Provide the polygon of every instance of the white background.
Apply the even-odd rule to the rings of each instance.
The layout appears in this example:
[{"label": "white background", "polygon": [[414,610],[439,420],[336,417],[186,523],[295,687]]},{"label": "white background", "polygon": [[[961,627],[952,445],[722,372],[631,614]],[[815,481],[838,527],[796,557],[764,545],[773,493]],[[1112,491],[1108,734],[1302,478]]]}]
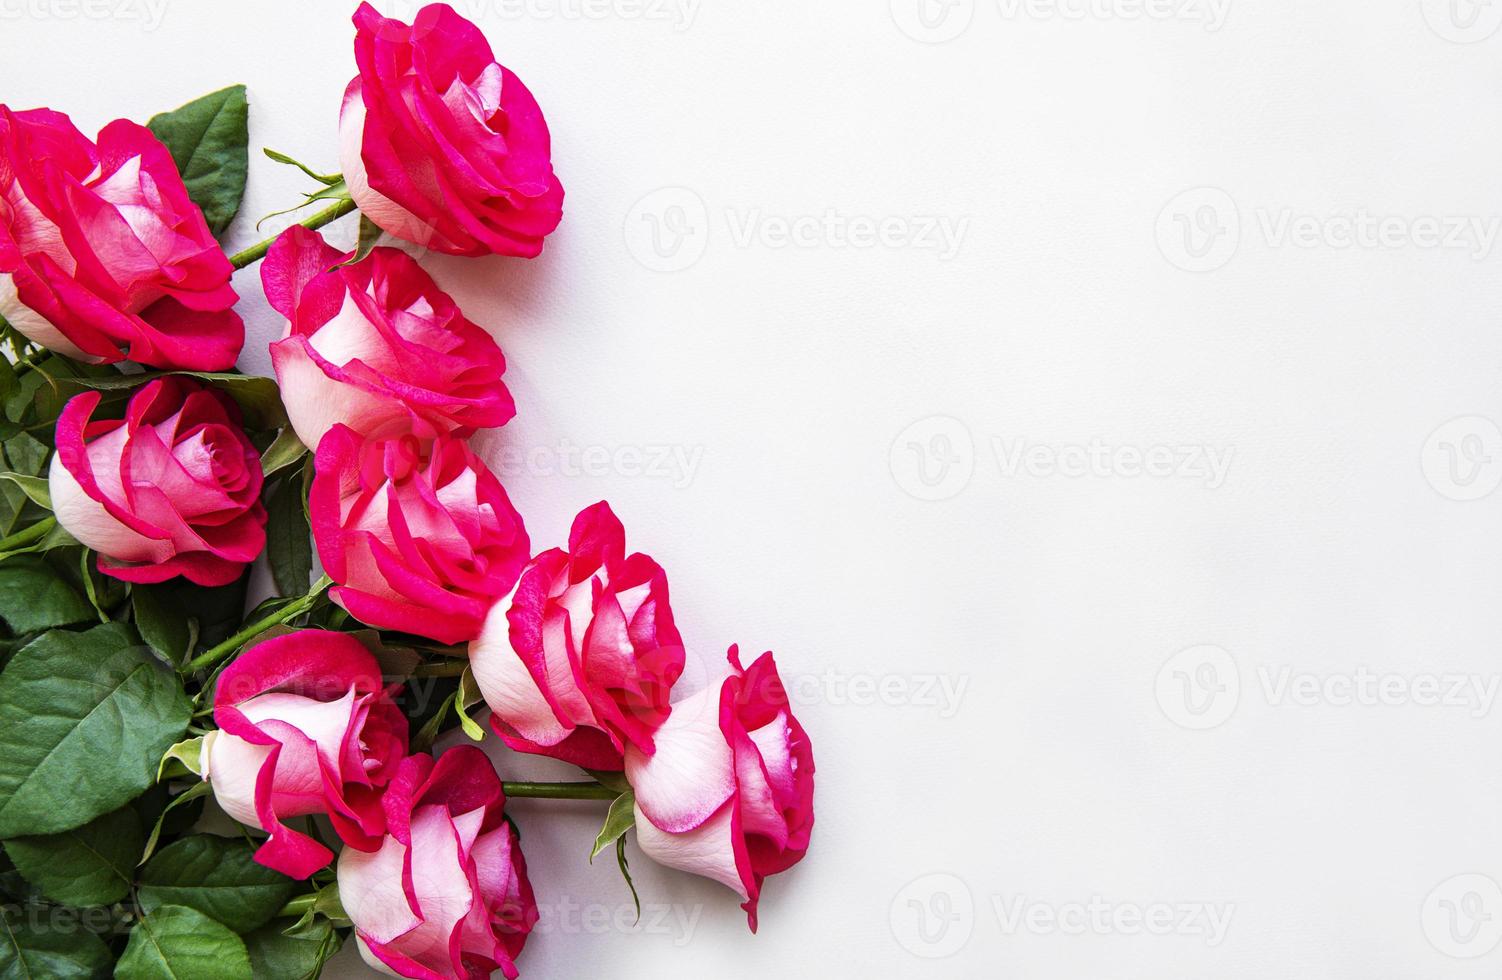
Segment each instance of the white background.
[{"label": "white background", "polygon": [[[666,565],[684,637],[707,664],[733,642],[776,651],[817,749],[818,822],[808,860],[768,884],[755,938],[727,890],[632,861],[648,914],[634,930],[613,862],[584,863],[600,805],[516,805],[546,923],[522,957],[523,976],[1348,978],[1495,977],[1502,968],[1502,765],[1502,706],[1426,703],[1431,677],[1446,701],[1454,677],[1498,684],[1502,612],[1502,433],[1502,244],[1466,231],[1463,249],[1431,240],[1457,221],[1495,233],[1502,206],[1502,8],[1455,0],[1090,0],[1094,6],[934,0],[925,29],[913,1],[655,4],[656,0],[478,0],[461,4],[544,105],[567,198],[565,220],[539,260],[425,258],[429,270],[505,347],[520,415],[492,444],[527,454],[504,475],[540,549],[560,542],[579,507],[608,497],[637,546]],[[233,81],[250,85],[252,140],[334,171],[338,101],[353,68],[345,3],[0,0],[0,99],[67,110],[89,132],[116,115],[140,119]],[[306,179],[257,155],[231,247],[254,242],[256,218],[294,203]],[[236,278],[252,333],[241,366],[264,372],[276,323],[251,272]],[[1200,446],[1231,462],[1222,479],[1191,469],[1147,476],[1133,459]],[[1231,923],[1218,938],[1153,904],[1214,905]],[[886,244],[846,245],[849,219],[888,219]],[[1080,936],[1048,926],[1093,902],[1107,911]],[[939,219],[960,237],[953,255],[917,232]],[[1346,697],[1362,669],[1389,704]],[[1363,214],[1389,222],[1363,241],[1344,234]],[[664,446],[695,465],[641,469]],[[776,222],[803,218],[801,241],[786,245]],[[543,771],[496,752],[506,776]],[[1096,445],[1101,471],[1072,469]],[[363,975],[347,950],[335,976]],[[948,705],[928,684],[964,692]]]}]

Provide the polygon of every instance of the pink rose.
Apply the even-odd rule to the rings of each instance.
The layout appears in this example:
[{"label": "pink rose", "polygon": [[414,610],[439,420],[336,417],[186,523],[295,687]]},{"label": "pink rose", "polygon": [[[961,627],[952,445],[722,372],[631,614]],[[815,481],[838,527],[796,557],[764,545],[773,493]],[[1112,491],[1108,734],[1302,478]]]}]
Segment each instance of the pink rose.
[{"label": "pink rose", "polygon": [[232,308],[238,297],[230,285],[231,266],[187,192],[168,150],[144,127],[122,119],[104,126],[95,145],[78,131],[65,114],[44,109],[16,112],[0,105],[0,315],[34,343],[82,361],[106,364],[128,359],[157,367],[217,371],[232,368],[244,341],[244,324]]},{"label": "pink rose", "polygon": [[132,395],[123,420],[90,421],[101,394],[87,391],[68,401],[55,428],[57,451],[50,468],[50,493],[56,518],[76,539],[99,553],[98,568],[105,573],[130,582],[159,582],[181,574],[197,584],[212,586],[233,582],[264,548],[266,513],[260,501],[263,478],[259,455],[240,427],[239,408],[225,395],[183,377],[168,376],[150,382]]},{"label": "pink rose", "polygon": [[482,32],[444,4],[432,4],[419,11],[412,26],[381,16],[367,3],[355,12],[357,77],[347,87],[340,115],[340,157],[345,180],[362,213],[390,234],[441,252],[476,256],[490,253],[529,257],[539,255],[544,239],[560,222],[563,190],[551,167],[549,130],[534,97],[517,76],[497,62]]},{"label": "pink rose", "polygon": [[642,852],[663,864],[720,881],[741,895],[753,933],[757,923],[757,907],[763,880],[796,864],[807,850],[813,822],[814,765],[810,741],[792,712],[770,652],[743,670],[735,646],[728,652],[732,672],[717,691],[710,687],[678,703],[656,737],[657,752],[651,756],[628,746],[625,773],[635,793],[637,842]]},{"label": "pink rose", "polygon": [[589,768],[619,771],[623,766],[622,753],[629,744],[648,756],[654,751],[653,734],[669,715],[669,692],[685,667],[684,648],[672,616],[665,573],[655,561],[643,554],[626,555],[624,529],[607,504],[602,501],[579,513],[571,530],[568,552],[556,548],[538,556],[526,567],[513,594],[493,607],[469,652],[475,678],[492,712],[492,727],[509,747],[521,751],[545,754]]},{"label": "pink rose", "polygon": [[517,834],[502,812],[506,796],[486,754],[472,745],[446,751],[436,762],[426,754],[405,759],[384,797],[389,833],[372,854],[348,848],[340,856],[337,872],[340,899],[354,926],[361,955],[369,965],[387,974],[431,980],[485,980],[497,969],[510,979],[519,976],[514,961],[539,917]]},{"label": "pink rose", "polygon": [[363,623],[381,629],[400,630],[452,644],[474,638],[489,607],[513,587],[529,555],[529,542],[523,523],[499,481],[462,440],[441,435],[427,448],[415,437],[362,440],[348,428],[337,424],[319,443],[310,498],[310,514],[314,540],[325,571],[339,586],[330,592],[335,601]]},{"label": "pink rose", "polygon": [[313,839],[284,825],[285,818],[310,814],[327,814],[340,837],[352,847],[377,848],[386,829],[379,795],[407,752],[407,721],[387,695],[376,659],[349,634],[310,629],[277,636],[251,647],[224,670],[215,687],[214,718],[219,729],[205,737],[201,768],[223,810],[238,822],[267,831],[271,836],[256,852],[256,861],[292,877],[305,878],[331,862],[333,853]]},{"label": "pink rose", "polygon": [[350,257],[327,245],[317,233],[295,225],[278,237],[263,263],[262,276],[268,301],[290,321],[282,339],[269,346],[291,424],[305,445],[316,448],[328,429],[339,422],[366,436],[388,427],[468,434],[480,427],[502,426],[516,414],[511,396],[501,379],[506,367],[504,355],[491,336],[470,321],[410,256],[394,248],[380,247],[359,263],[335,267]]}]

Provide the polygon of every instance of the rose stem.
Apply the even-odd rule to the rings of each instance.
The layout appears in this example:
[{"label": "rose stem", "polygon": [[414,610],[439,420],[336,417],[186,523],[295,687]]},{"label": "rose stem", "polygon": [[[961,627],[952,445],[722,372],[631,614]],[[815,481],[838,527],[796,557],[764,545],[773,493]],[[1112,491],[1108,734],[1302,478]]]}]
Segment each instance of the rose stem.
[{"label": "rose stem", "polygon": [[183,669],[182,673],[189,673],[211,666],[237,650],[243,645],[271,627],[290,621],[313,607],[323,593],[333,582],[325,575],[313,585],[309,592],[244,628],[223,642],[211,648],[189,662]]},{"label": "rose stem", "polygon": [[594,782],[503,782],[503,789],[506,796],[513,798],[559,799],[574,800],[615,800],[621,793]]},{"label": "rose stem", "polygon": [[56,517],[48,516],[30,527],[0,540],[0,554],[32,544],[44,538],[57,524]]},{"label": "rose stem", "polygon": [[[356,205],[352,198],[343,198],[332,205],[310,216],[298,223],[309,229],[317,229],[355,210]],[[273,236],[229,257],[232,268],[241,269],[263,258],[278,236]]]}]

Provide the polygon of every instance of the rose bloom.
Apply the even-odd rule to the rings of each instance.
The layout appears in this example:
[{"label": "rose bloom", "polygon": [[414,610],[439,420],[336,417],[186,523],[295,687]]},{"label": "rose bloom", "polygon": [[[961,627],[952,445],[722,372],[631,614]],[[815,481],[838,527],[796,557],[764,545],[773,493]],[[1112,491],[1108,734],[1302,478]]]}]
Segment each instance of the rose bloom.
[{"label": "rose bloom", "polygon": [[757,926],[757,905],[764,879],[796,864],[806,853],[813,823],[814,764],[809,739],[793,714],[770,651],[743,670],[735,646],[728,653],[732,671],[718,690],[710,687],[677,703],[656,738],[657,751],[650,756],[631,746],[626,751],[626,775],[635,793],[636,840],[642,852],[660,863],[717,880],[742,896],[752,932]]},{"label": "rose bloom", "polygon": [[519,976],[514,961],[539,916],[516,832],[502,814],[506,796],[487,756],[475,746],[459,746],[438,757],[413,756],[404,761],[383,799],[390,831],[373,854],[347,848],[340,856],[337,872],[340,899],[355,928],[359,952],[370,966],[394,976],[435,979],[483,980],[499,969],[508,979]]},{"label": "rose bloom", "polygon": [[555,229],[561,218],[563,190],[551,167],[549,129],[532,94],[514,73],[497,63],[482,32],[443,3],[420,9],[411,26],[380,16],[368,3],[354,13],[357,74],[346,89],[339,122],[341,167],[350,192],[362,212],[386,232],[440,252],[476,256],[488,254],[534,257],[541,251],[544,237]]},{"label": "rose bloom", "polygon": [[233,582],[264,548],[266,513],[260,501],[263,478],[259,455],[241,428],[239,408],[224,394],[183,377],[169,376],[149,382],[130,397],[123,420],[90,420],[102,396],[86,391],[69,400],[59,418],[49,480],[52,505],[58,522],[80,542],[99,553],[98,568],[105,573],[130,582],[160,582],[180,574],[201,585],[214,586]]},{"label": "rose bloom", "polygon": [[516,413],[512,397],[501,380],[507,366],[501,350],[488,333],[465,318],[454,302],[411,257],[394,248],[378,247],[357,264],[338,265],[350,257],[327,245],[317,232],[293,225],[276,240],[263,263],[262,276],[268,301],[289,320],[283,338],[270,344],[271,357],[291,423],[305,445],[316,448],[328,429],[339,422],[365,436],[392,428],[468,434],[480,427],[504,426]]},{"label": "rose bloom", "polygon": [[339,585],[330,592],[335,601],[361,622],[379,629],[401,630],[451,644],[474,638],[489,607],[513,587],[529,555],[529,541],[522,520],[499,481],[463,440],[441,435],[427,447],[415,436],[365,440],[338,424],[319,443],[310,498],[310,515],[315,545],[326,573]]},{"label": "rose bloom", "polygon": [[229,282],[233,269],[187,192],[169,152],[147,128],[122,119],[106,125],[93,143],[77,130],[65,114],[43,109],[17,112],[0,105],[0,315],[33,343],[85,362],[106,363],[128,359],[157,367],[217,371],[233,367],[244,341],[244,324],[232,308],[237,297]]},{"label": "rose bloom", "polygon": [[625,747],[630,744],[649,756],[654,750],[653,734],[669,714],[669,693],[684,668],[684,648],[672,616],[665,573],[655,561],[643,554],[626,555],[624,528],[605,502],[582,510],[573,523],[567,552],[555,548],[536,557],[523,572],[514,592],[491,609],[470,651],[473,674],[492,712],[492,728],[514,750],[544,754],[589,768],[620,771]]},{"label": "rose bloom", "polygon": [[280,635],[251,647],[224,669],[215,686],[214,719],[219,729],[206,736],[201,757],[203,774],[225,812],[240,822],[271,834],[255,855],[259,863],[300,880],[328,865],[334,856],[327,847],[282,823],[287,817],[327,813],[338,835],[351,847],[378,848],[386,826],[379,794],[407,752],[408,722],[387,695],[376,659],[358,640],[348,634],[310,629]]}]

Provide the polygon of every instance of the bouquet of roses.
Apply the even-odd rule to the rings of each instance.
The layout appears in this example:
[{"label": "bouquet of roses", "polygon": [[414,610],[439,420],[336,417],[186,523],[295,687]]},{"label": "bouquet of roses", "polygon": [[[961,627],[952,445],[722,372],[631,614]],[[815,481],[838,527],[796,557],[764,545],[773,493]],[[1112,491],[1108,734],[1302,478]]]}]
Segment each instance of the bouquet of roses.
[{"label": "bouquet of roses", "polygon": [[[373,968],[409,978],[509,977],[539,913],[507,797],[599,800],[609,805],[590,857],[612,846],[623,874],[627,833],[654,860],[720,881],[741,897],[753,931],[763,881],[802,859],[812,830],[813,758],[769,652],[746,663],[733,646],[717,681],[690,692],[678,683],[687,663],[661,566],[628,548],[622,523],[603,501],[579,512],[567,541],[537,551],[505,489],[467,440],[514,417],[502,352],[409,253],[534,257],[561,219],[563,195],[540,106],[473,25],[438,3],[403,24],[362,5],[354,17],[356,66],[339,114],[340,174],[317,174],[304,206],[322,208],[273,239],[228,256],[216,240],[239,209],[249,163],[245,87],[232,86],[140,124],[117,119],[90,139],[57,110],[0,108],[0,810],[5,925],[0,974],[38,977],[311,978],[350,935]],[[266,298],[287,324],[270,349],[276,381],[233,371],[245,338],[231,272],[258,262]],[[488,737],[472,716],[485,708],[501,751],[551,756],[584,770],[569,783],[505,782],[481,749],[463,743],[434,755],[433,744]],[[335,248],[315,229],[358,210],[355,248]],[[247,610],[249,567],[264,560],[276,593]],[[207,799],[240,825],[232,837],[198,830]],[[416,682],[440,687],[442,699],[403,696]]]}]

